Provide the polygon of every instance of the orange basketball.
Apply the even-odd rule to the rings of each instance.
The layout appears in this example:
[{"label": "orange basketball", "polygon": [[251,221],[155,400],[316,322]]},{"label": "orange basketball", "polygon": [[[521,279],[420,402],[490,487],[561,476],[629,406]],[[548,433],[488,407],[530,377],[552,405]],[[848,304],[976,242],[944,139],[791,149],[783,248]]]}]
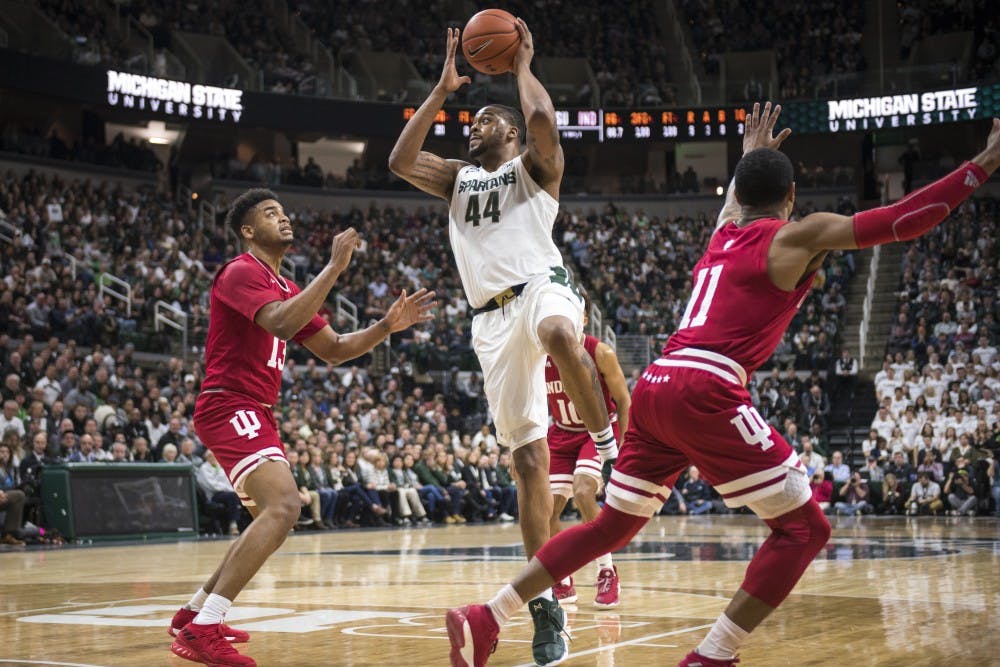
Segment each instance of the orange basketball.
[{"label": "orange basketball", "polygon": [[487,9],[475,14],[467,23],[462,33],[462,50],[469,64],[479,71],[491,75],[501,74],[512,69],[514,56],[520,43],[515,16],[501,9]]}]

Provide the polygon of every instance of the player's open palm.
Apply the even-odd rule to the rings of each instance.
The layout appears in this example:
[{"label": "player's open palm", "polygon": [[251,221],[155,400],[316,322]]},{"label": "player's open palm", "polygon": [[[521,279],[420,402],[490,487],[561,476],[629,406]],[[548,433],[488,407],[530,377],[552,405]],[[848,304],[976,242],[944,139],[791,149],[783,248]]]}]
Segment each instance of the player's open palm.
[{"label": "player's open palm", "polygon": [[783,141],[792,133],[790,128],[783,129],[777,136],[773,136],[773,131],[781,111],[781,106],[777,105],[772,109],[771,102],[766,102],[762,111],[759,103],[755,103],[752,112],[746,119],[744,126],[743,149],[744,154],[758,148],[769,148],[778,150]]},{"label": "player's open palm", "polygon": [[525,21],[518,17],[516,27],[520,39],[513,63],[513,70],[516,74],[520,68],[529,65],[533,57],[534,53],[533,39]]},{"label": "player's open palm", "polygon": [[449,28],[447,38],[446,55],[441,76],[438,85],[441,88],[449,94],[456,91],[463,85],[471,82],[470,76],[458,76],[455,62],[460,32],[459,28]]},{"label": "player's open palm", "polygon": [[385,319],[392,332],[402,331],[416,324],[431,320],[433,316],[430,311],[438,304],[434,299],[436,293],[425,288],[421,289],[409,296],[404,288],[399,297],[388,310]]},{"label": "player's open palm", "polygon": [[330,264],[339,272],[343,272],[349,264],[353,254],[354,250],[361,246],[361,241],[357,231],[353,228],[349,228],[334,237],[332,245]]}]

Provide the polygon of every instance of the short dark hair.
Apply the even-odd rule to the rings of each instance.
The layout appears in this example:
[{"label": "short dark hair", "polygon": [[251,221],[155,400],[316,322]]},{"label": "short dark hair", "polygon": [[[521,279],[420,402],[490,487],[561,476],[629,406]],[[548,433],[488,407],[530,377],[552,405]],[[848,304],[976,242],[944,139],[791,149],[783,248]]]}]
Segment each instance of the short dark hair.
[{"label": "short dark hair", "polygon": [[782,203],[787,197],[793,183],[794,173],[792,164],[788,157],[779,151],[768,148],[758,148],[744,155],[737,165],[735,171],[735,186],[736,196],[741,205],[757,208],[764,208]]},{"label": "short dark hair", "polygon": [[584,303],[585,314],[589,314],[590,308],[592,303],[588,292],[582,285],[575,285],[577,291]]},{"label": "short dark hair", "polygon": [[524,117],[520,110],[506,105],[498,104],[490,104],[485,107],[492,110],[498,115],[502,117],[517,129],[519,143],[523,144],[526,140],[526,125]]},{"label": "short dark hair", "polygon": [[278,201],[277,197],[271,190],[263,188],[251,188],[236,198],[232,203],[226,216],[226,225],[235,233],[237,238],[242,241],[241,227],[246,223],[246,216],[252,209],[262,202],[271,199]]}]

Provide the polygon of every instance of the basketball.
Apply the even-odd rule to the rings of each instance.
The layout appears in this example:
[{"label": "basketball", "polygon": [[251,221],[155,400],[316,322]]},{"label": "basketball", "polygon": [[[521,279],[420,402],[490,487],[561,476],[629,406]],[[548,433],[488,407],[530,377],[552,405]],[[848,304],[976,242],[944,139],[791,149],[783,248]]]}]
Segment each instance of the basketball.
[{"label": "basketball", "polygon": [[467,23],[462,33],[462,50],[469,64],[477,70],[490,75],[498,75],[512,70],[514,56],[520,43],[515,16],[501,9],[487,9],[475,14]]}]

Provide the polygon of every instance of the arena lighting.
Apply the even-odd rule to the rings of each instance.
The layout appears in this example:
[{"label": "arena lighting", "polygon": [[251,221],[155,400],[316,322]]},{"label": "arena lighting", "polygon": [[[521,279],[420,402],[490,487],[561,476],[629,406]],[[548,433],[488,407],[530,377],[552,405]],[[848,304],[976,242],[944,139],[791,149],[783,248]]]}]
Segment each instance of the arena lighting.
[{"label": "arena lighting", "polygon": [[721,185],[716,187],[716,194],[719,196],[723,196],[725,191],[723,187]]},{"label": "arena lighting", "polygon": [[154,136],[156,137],[150,137],[147,139],[148,143],[158,145],[168,145],[170,142],[170,140],[164,137]]}]

